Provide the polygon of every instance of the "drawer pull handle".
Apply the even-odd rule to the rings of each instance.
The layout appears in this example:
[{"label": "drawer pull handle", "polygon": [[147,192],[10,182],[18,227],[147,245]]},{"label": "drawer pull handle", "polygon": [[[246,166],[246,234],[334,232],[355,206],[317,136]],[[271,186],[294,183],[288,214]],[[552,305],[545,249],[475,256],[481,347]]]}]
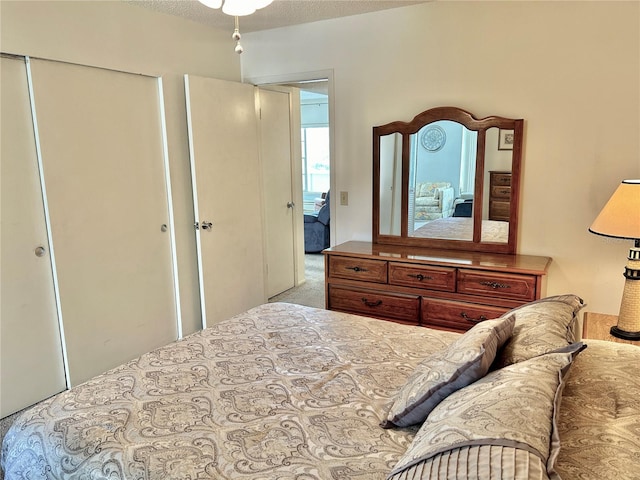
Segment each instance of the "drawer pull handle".
[{"label": "drawer pull handle", "polygon": [[369,307],[376,307],[381,305],[382,304],[382,300],[372,301],[368,301],[366,297],[365,299],[364,297],[361,299],[364,304]]},{"label": "drawer pull handle", "polygon": [[496,282],[494,281],[483,281],[485,282],[480,282],[481,285],[490,287],[491,288],[495,290],[495,289],[504,288],[511,288],[510,285]]},{"label": "drawer pull handle", "polygon": [[418,281],[427,280],[433,280],[433,277],[429,276],[426,276],[422,274],[408,274],[408,276],[412,278],[416,278]]},{"label": "drawer pull handle", "polygon": [[346,269],[353,270],[355,272],[366,272],[367,270],[367,269],[356,266],[354,267],[345,267]]},{"label": "drawer pull handle", "polygon": [[461,317],[470,322],[475,323],[479,323],[488,319],[487,318],[485,315],[479,315],[481,316],[477,319],[470,317],[464,312],[461,312]]}]

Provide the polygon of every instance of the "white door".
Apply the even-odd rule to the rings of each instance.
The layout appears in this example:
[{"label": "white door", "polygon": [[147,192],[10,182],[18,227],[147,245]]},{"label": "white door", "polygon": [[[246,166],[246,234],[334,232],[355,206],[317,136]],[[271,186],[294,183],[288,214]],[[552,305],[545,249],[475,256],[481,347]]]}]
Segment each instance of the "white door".
[{"label": "white door", "polygon": [[51,261],[39,175],[27,81],[27,72],[24,59],[1,57],[2,80],[1,85],[1,124],[0,178],[1,206],[0,297],[0,418],[8,415],[66,389],[61,340],[56,307]]},{"label": "white door", "polygon": [[261,183],[258,156],[258,138],[254,87],[250,85],[188,75],[185,80],[195,215],[199,227],[196,233],[200,278],[200,286],[204,327],[265,302],[264,265],[262,225]]},{"label": "white door", "polygon": [[290,99],[288,93],[260,88],[259,93],[260,123],[260,152],[264,184],[264,192],[267,280],[267,294],[269,298],[293,287],[295,283],[294,218],[303,207],[295,204],[292,189],[292,163],[290,113]]},{"label": "white door", "polygon": [[36,114],[48,203],[71,385],[76,384],[177,338],[177,320],[161,113],[160,108],[160,86],[157,78],[43,60],[32,60],[31,65]]}]

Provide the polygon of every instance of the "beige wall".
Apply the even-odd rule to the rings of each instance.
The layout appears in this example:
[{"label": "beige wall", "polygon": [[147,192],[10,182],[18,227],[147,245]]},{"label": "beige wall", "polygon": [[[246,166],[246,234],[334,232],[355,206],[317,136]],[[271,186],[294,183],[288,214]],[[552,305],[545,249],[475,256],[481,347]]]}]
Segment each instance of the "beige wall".
[{"label": "beige wall", "polygon": [[170,170],[173,194],[183,327],[183,332],[187,334],[201,328],[192,200],[183,80],[184,73],[240,81],[240,64],[228,32],[212,29],[193,22],[154,12],[116,1],[73,1],[17,2],[2,0],[0,4],[0,51],[7,53],[20,54],[163,77],[167,123]]},{"label": "beige wall", "polygon": [[[371,127],[397,119],[408,120],[424,109],[440,105],[458,105],[480,116],[494,114],[525,119],[525,156],[519,252],[554,257],[548,284],[548,294],[574,292],[584,297],[591,311],[617,313],[623,284],[622,271],[630,242],[609,240],[589,234],[586,230],[622,178],[640,178],[640,2],[470,2],[436,2],[283,29],[243,34],[242,66],[246,79],[295,76],[305,72],[330,72],[334,79],[335,134],[334,191],[349,191],[349,207],[335,205],[333,224],[337,242],[371,238]],[[199,328],[199,309],[182,73],[239,81],[241,62],[230,46],[229,33],[118,2],[16,2],[0,1],[0,51],[163,76],[164,83],[184,325],[185,334]]]},{"label": "beige wall", "polygon": [[519,253],[553,256],[547,294],[573,292],[585,298],[590,312],[617,313],[623,285],[623,268],[631,242],[610,240],[590,234],[587,229],[622,178],[640,178],[640,2],[458,2],[436,2],[340,19],[243,35],[243,75],[250,80],[331,69],[334,76],[335,134],[334,191],[349,191],[349,206],[337,206],[332,222],[338,242],[371,238],[371,127],[395,120],[410,120],[416,114],[433,106],[456,105],[483,117],[492,114],[525,119],[525,147]]}]

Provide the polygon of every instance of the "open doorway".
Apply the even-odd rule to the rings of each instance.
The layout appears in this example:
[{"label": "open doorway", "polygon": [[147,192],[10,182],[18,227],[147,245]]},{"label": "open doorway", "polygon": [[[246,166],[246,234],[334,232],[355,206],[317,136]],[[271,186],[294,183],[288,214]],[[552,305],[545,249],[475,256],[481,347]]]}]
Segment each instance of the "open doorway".
[{"label": "open doorway", "polygon": [[324,282],[324,264],[321,251],[330,246],[331,228],[330,196],[331,176],[331,154],[329,100],[329,82],[327,78],[288,83],[287,86],[298,88],[300,101],[300,159],[301,185],[303,204],[302,213],[304,217],[303,227],[304,240],[305,278],[306,282],[316,284],[320,281]]},{"label": "open doorway", "polygon": [[[329,245],[334,244],[336,236],[335,223],[332,219],[336,208],[330,202],[326,202],[326,194],[330,194],[335,182],[332,170],[334,160],[333,89],[333,70],[324,70],[315,72],[293,73],[261,77],[245,78],[246,82],[251,83],[265,89],[289,92],[291,103],[291,187],[294,218],[294,271],[295,278],[293,291],[307,282],[307,277],[321,276],[321,290],[324,298],[324,268],[323,255],[319,253],[305,254],[304,239],[304,216],[318,214],[324,200],[326,206],[325,213],[329,213]],[[307,268],[307,259],[320,260],[321,268],[319,274],[317,268]],[[289,294],[290,290],[268,299],[275,302],[282,295]],[[320,138],[323,152],[319,153],[316,149]],[[273,195],[273,192],[265,191],[265,196]],[[305,115],[304,128],[300,118]],[[305,150],[303,160],[303,146]]]}]

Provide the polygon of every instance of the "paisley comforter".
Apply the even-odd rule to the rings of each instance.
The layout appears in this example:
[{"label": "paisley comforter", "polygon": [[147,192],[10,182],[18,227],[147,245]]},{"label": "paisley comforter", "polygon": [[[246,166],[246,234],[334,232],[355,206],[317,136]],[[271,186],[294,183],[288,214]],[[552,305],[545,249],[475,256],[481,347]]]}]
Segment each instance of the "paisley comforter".
[{"label": "paisley comforter", "polygon": [[379,479],[384,478],[411,441],[415,430],[385,430],[379,427],[386,405],[420,359],[451,342],[456,334],[415,327],[411,329],[388,322],[293,305],[272,303],[264,305],[149,353],[37,405],[20,417],[4,439],[2,460],[6,478],[169,480],[206,479]]},{"label": "paisley comforter", "polygon": [[[142,356],[29,409],[18,418],[4,439],[1,462],[6,479],[111,479],[115,480],[258,479],[281,480],[384,479],[411,444],[418,427],[383,429],[379,425],[397,391],[422,358],[451,344],[458,334],[288,304],[274,303],[263,305]],[[562,446],[556,467],[562,479],[633,479],[640,464],[640,348],[606,342],[588,341],[589,347],[577,357],[566,384],[558,423]]]}]

